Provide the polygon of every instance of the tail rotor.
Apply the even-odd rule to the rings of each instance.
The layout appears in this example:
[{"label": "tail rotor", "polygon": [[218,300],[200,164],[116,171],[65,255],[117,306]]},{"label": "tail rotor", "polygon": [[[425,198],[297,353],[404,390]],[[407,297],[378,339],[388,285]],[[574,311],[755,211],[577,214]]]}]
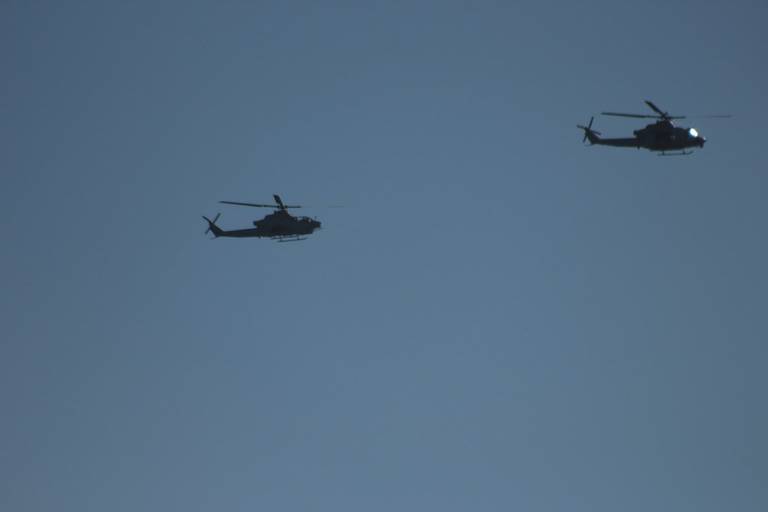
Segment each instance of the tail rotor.
[{"label": "tail rotor", "polygon": [[581,125],[577,125],[577,128],[584,130],[584,135],[582,143],[585,143],[589,138],[590,145],[594,143],[594,140],[596,140],[597,136],[601,135],[601,132],[592,129],[592,125],[595,117],[591,117],[589,124],[587,126]]},{"label": "tail rotor", "polygon": [[213,231],[215,239],[218,235],[218,231],[220,231],[215,224],[220,217],[221,213],[217,213],[213,220],[210,219],[204,216],[203,217],[208,223],[208,228],[205,232],[206,235]]}]

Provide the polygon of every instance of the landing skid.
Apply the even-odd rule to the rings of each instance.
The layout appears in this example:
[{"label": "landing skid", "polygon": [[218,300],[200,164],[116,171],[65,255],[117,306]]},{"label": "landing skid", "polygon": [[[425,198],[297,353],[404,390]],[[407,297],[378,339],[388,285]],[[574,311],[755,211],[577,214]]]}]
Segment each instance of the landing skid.
[{"label": "landing skid", "polygon": [[277,238],[277,242],[281,243],[286,242],[294,242],[306,240],[308,238],[304,237],[297,236],[295,237],[275,237]]},{"label": "landing skid", "polygon": [[685,156],[693,154],[693,151],[684,151],[672,153],[667,153],[663,151],[657,155],[660,156]]}]

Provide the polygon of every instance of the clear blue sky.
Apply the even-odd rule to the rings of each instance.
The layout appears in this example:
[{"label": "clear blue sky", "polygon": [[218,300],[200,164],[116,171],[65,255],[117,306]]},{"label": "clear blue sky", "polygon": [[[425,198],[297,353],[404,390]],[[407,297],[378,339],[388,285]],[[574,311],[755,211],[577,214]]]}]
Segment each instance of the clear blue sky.
[{"label": "clear blue sky", "polygon": [[[0,269],[0,509],[11,511],[278,511],[761,512],[768,509],[768,414],[766,397],[768,167],[766,163],[768,4],[754,1],[718,2],[383,2],[7,1],[0,4]],[[709,141],[704,149],[686,158],[660,158],[646,151],[583,147],[577,125],[603,110],[645,112],[644,98],[678,114],[732,113],[734,119],[690,121]],[[243,227],[263,212],[216,204],[219,199],[266,202],[275,192],[321,219],[325,228],[304,243],[278,244],[263,240],[207,240],[201,215],[222,212],[223,228]],[[626,136],[643,123],[597,116],[595,128],[610,136]]]}]

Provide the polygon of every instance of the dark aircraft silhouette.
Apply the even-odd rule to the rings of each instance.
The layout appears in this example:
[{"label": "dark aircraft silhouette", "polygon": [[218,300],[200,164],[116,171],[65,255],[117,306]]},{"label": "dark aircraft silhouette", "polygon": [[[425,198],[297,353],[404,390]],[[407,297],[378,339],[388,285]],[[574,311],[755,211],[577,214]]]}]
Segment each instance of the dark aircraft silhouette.
[{"label": "dark aircraft silhouette", "polygon": [[[677,127],[671,121],[675,119],[684,119],[686,116],[672,116],[660,109],[650,101],[644,101],[657,114],[653,115],[630,114],[611,112],[602,112],[602,115],[636,118],[653,118],[659,120],[633,132],[634,137],[628,138],[600,138],[600,132],[592,130],[593,116],[587,126],[579,125],[576,126],[584,131],[583,141],[589,140],[590,145],[601,145],[623,147],[645,148],[651,151],[659,151],[666,155],[668,151],[680,151],[676,155],[687,155],[693,152],[686,149],[698,147],[702,149],[706,141],[695,128]],[[703,116],[704,117],[731,117],[727,115]]]},{"label": "dark aircraft silhouette", "polygon": [[291,208],[300,208],[300,205],[285,205],[278,195],[273,195],[276,205],[225,201],[219,203],[242,206],[276,208],[274,212],[259,220],[253,222],[254,228],[231,230],[224,230],[215,224],[221,214],[216,215],[213,220],[203,216],[209,226],[205,233],[213,233],[214,238],[223,237],[250,238],[250,237],[275,239],[280,242],[295,241],[303,240],[316,229],[320,229],[322,223],[309,217],[297,217],[290,214],[287,210]]}]

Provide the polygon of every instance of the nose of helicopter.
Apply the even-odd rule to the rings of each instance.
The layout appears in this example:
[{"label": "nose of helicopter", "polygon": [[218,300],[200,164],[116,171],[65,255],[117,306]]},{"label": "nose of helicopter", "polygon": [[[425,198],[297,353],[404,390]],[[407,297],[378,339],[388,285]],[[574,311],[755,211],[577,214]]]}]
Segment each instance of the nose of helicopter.
[{"label": "nose of helicopter", "polygon": [[706,138],[702,136],[700,136],[699,139],[699,145],[702,149],[703,148],[706,141]]}]

